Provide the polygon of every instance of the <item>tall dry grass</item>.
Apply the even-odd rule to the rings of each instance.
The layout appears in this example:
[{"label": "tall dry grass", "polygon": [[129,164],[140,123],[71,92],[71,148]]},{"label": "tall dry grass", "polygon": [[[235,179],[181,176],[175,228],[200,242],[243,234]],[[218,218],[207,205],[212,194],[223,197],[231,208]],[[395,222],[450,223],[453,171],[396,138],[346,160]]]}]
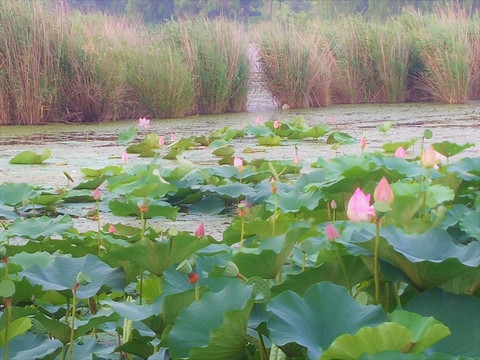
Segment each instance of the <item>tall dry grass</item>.
[{"label": "tall dry grass", "polygon": [[470,74],[469,78],[470,82],[470,91],[469,95],[470,99],[480,99],[480,16],[476,15],[469,24],[469,33],[468,38],[470,49]]},{"label": "tall dry grass", "polygon": [[280,105],[287,105],[293,108],[315,106],[313,107],[326,106],[329,102],[333,58],[329,43],[324,36],[320,36],[312,31],[303,31],[292,25],[284,25],[277,23],[265,24],[257,30],[257,35],[262,76],[264,85],[271,93]]},{"label": "tall dry grass", "polygon": [[227,112],[238,112],[246,110],[250,67],[247,52],[248,37],[242,25],[236,22],[220,18],[215,20],[199,19],[188,19],[180,22],[178,27],[172,27],[179,32],[172,34],[172,42],[180,45],[187,63],[191,71],[195,84],[195,90],[194,113],[203,114],[211,113],[215,114]]},{"label": "tall dry grass", "polygon": [[[467,29],[469,20],[467,15],[458,10],[440,11],[435,14],[422,16],[422,25],[412,28],[411,40],[412,44],[412,56],[417,59],[414,63],[412,87],[414,92],[416,88],[426,93],[432,100],[447,103],[464,103],[468,101],[469,97],[471,62],[471,51]],[[419,18],[418,14],[412,13],[407,16]]]}]

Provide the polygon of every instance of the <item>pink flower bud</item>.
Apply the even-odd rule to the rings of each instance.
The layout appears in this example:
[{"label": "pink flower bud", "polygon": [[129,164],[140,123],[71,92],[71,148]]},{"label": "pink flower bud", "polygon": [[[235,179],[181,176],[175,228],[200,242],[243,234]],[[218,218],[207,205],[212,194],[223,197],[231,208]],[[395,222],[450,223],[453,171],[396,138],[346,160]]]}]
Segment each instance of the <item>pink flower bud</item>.
[{"label": "pink flower bud", "polygon": [[176,135],[172,133],[170,136],[171,143],[172,142],[176,141]]},{"label": "pink flower bud", "polygon": [[165,137],[163,136],[159,136],[158,144],[160,148],[161,147],[165,144]]},{"label": "pink flower bud", "polygon": [[300,159],[298,155],[297,154],[294,158],[294,164],[297,165],[300,163]]},{"label": "pink flower bud", "polygon": [[278,129],[280,125],[280,124],[278,120],[275,120],[273,124],[273,127],[276,129]]},{"label": "pink flower bud", "polygon": [[395,156],[399,158],[405,158],[407,154],[406,155],[406,151],[403,147],[399,146],[401,147],[398,147],[395,153]]},{"label": "pink flower bud", "polygon": [[112,234],[116,232],[116,227],[115,229],[114,225],[110,224],[108,230],[108,232]]},{"label": "pink flower bud", "polygon": [[256,119],[255,124],[258,126],[262,124],[262,121],[260,116],[259,115]]},{"label": "pink flower bud", "polygon": [[367,141],[365,137],[362,137],[361,141],[360,139],[360,146],[362,150],[364,149],[367,143]]},{"label": "pink flower bud", "polygon": [[384,202],[390,204],[393,202],[394,198],[394,194],[390,186],[390,185],[385,177],[382,177],[382,178],[378,184],[374,191],[374,200],[377,202]]},{"label": "pink flower bud", "polygon": [[93,192],[93,196],[94,200],[99,201],[101,199],[101,195],[99,190],[97,187]]},{"label": "pink flower bud", "polygon": [[122,155],[122,159],[123,163],[127,163],[129,158],[128,155],[128,154],[125,150],[124,153]]},{"label": "pink flower bud", "polygon": [[347,212],[347,216],[351,221],[356,222],[364,222],[362,221],[370,222],[371,218],[375,213],[373,206],[370,205],[370,195],[365,195],[361,189],[357,188],[348,203]]},{"label": "pink flower bud", "polygon": [[235,167],[239,168],[243,167],[243,159],[239,157],[235,157],[233,163]]},{"label": "pink flower bud", "polygon": [[421,160],[421,164],[426,167],[428,168],[433,167],[436,165],[437,161],[437,156],[436,152],[431,145],[422,155]]},{"label": "pink flower bud", "polygon": [[334,199],[333,201],[332,199],[330,206],[331,204],[331,208],[334,210],[338,209],[337,208],[337,204]]},{"label": "pink flower bud", "polygon": [[198,238],[202,238],[205,234],[205,228],[203,223],[204,222],[200,223],[195,232],[195,236]]},{"label": "pink flower bud", "polygon": [[326,237],[328,241],[332,242],[336,239],[339,238],[340,235],[338,231],[333,225],[329,223],[326,227],[325,232]]},{"label": "pink flower bud", "polygon": [[330,124],[333,125],[335,124],[335,118],[333,115],[330,119]]}]

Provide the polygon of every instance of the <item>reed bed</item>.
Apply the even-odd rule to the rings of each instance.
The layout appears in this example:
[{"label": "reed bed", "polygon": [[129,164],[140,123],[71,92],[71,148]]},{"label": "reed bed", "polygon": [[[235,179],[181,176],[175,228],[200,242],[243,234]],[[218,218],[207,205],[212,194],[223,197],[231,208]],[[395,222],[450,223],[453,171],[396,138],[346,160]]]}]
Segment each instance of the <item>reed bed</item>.
[{"label": "reed bed", "polygon": [[329,101],[333,59],[333,55],[329,44],[326,38],[307,31],[301,31],[293,25],[284,26],[280,24],[266,24],[258,30],[257,36],[259,44],[260,68],[264,85],[271,93],[280,105],[292,107],[326,106]]},{"label": "reed bed", "polygon": [[334,103],[395,103],[409,101],[434,101],[446,103],[464,103],[472,99],[480,99],[480,19],[457,8],[442,9],[427,15],[411,9],[396,17],[380,23],[356,15],[332,20],[315,20],[283,24],[272,22],[254,25],[248,32],[239,22],[219,18],[214,20],[195,18],[169,22],[152,29],[131,21],[98,13],[88,14],[73,12],[60,2],[9,0],[0,3],[0,124],[38,124],[52,121],[75,122],[93,122],[144,117],[159,118],[246,111],[250,74],[248,47],[257,46],[263,85],[282,107],[285,103],[290,107],[319,107]]}]

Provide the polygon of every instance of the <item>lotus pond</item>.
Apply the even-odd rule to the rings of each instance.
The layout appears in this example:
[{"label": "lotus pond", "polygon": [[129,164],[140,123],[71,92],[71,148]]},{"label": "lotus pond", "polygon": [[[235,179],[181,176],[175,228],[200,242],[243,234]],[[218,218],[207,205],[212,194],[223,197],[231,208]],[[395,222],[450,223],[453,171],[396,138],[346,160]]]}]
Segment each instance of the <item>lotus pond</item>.
[{"label": "lotus pond", "polygon": [[262,359],[480,359],[480,171],[478,106],[406,105],[391,106],[355,106],[249,114],[162,121],[136,121],[95,126],[24,128],[1,128],[0,137],[0,237],[2,258],[0,292],[3,306],[0,321],[0,355],[4,359]]}]

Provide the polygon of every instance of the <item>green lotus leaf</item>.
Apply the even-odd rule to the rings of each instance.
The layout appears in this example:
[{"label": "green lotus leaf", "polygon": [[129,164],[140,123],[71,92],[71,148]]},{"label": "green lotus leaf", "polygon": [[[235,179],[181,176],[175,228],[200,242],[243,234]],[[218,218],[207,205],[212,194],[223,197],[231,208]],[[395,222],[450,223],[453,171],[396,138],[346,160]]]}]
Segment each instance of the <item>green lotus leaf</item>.
[{"label": "green lotus leaf", "polygon": [[137,133],[137,128],[133,126],[125,130],[121,131],[116,142],[120,145],[125,145],[131,142],[136,139],[138,132]]},{"label": "green lotus leaf", "polygon": [[[172,220],[176,219],[179,208],[178,207],[174,207],[169,203],[164,201],[158,200],[152,200],[148,202],[148,210],[144,215],[145,219],[149,219],[155,217],[164,217]],[[138,203],[143,201],[141,200],[135,201],[134,199],[130,199],[126,202],[118,200],[113,200],[109,202],[109,207],[112,213],[117,216],[133,216],[140,217],[141,215]]]},{"label": "green lotus leaf", "polygon": [[394,322],[402,325],[408,329],[412,336],[412,343],[409,347],[409,352],[416,353],[422,353],[428,349],[431,346],[451,334],[450,329],[433,317],[424,317],[419,314],[398,309],[389,314],[390,320]]},{"label": "green lotus leaf", "polygon": [[417,162],[411,162],[405,159],[392,156],[377,156],[371,155],[371,159],[375,162],[378,167],[382,167],[386,169],[388,176],[389,182],[393,183],[398,179],[407,177],[410,178],[416,178],[425,175],[426,169]]},{"label": "green lotus leaf", "polygon": [[47,159],[51,156],[51,151],[47,148],[45,149],[44,149],[43,153],[39,155],[32,151],[24,151],[18,154],[8,162],[11,164],[41,164]]},{"label": "green lotus leaf", "polygon": [[382,148],[385,152],[390,153],[395,153],[398,148],[402,147],[406,150],[412,146],[416,141],[416,139],[410,139],[412,140],[400,142],[386,143],[382,145]]},{"label": "green lotus leaf", "polygon": [[450,157],[458,154],[464,150],[471,147],[475,146],[475,144],[471,143],[467,143],[463,145],[459,145],[446,140],[440,143],[436,143],[432,145],[433,149],[439,153],[447,157]]},{"label": "green lotus leaf", "polygon": [[77,291],[77,298],[84,299],[94,296],[100,291],[102,287],[106,287],[121,291],[124,289],[124,275],[122,270],[112,268],[105,263],[101,261],[95,256],[90,254],[80,258],[76,258],[61,256],[56,257],[54,261],[42,268],[38,265],[31,266],[24,270],[21,275],[26,277],[31,284],[41,285],[44,290],[54,290],[63,292],[66,296],[72,296],[71,290],[75,283],[77,274],[82,271],[86,272],[92,279],[90,283],[80,286]]},{"label": "green lotus leaf", "polygon": [[15,219],[12,225],[8,230],[11,236],[17,236],[32,239],[38,239],[48,237],[55,235],[62,235],[63,233],[72,229],[74,225],[70,215],[63,215],[55,218],[51,218],[44,216],[41,217],[24,219],[20,218]]},{"label": "green lotus leaf", "polygon": [[311,137],[316,139],[327,134],[331,129],[330,126],[322,124],[321,124],[313,127],[308,130],[305,135],[307,137]]},{"label": "green lotus leaf", "polygon": [[450,329],[451,335],[432,346],[428,351],[442,353],[454,356],[469,356],[475,358],[480,358],[480,349],[478,342],[480,331],[480,299],[474,296],[462,294],[463,295],[456,295],[449,293],[437,288],[419,294],[411,299],[404,308],[408,311],[417,313],[423,316],[431,316],[441,322]]},{"label": "green lotus leaf", "polygon": [[76,190],[78,189],[72,189],[63,197],[63,201],[67,203],[84,203],[94,201],[92,191],[88,189]]},{"label": "green lotus leaf", "polygon": [[259,138],[270,136],[273,134],[273,131],[269,128],[263,125],[259,126],[248,125],[245,130],[246,135],[250,135]]},{"label": "green lotus leaf", "polygon": [[214,196],[207,196],[200,201],[195,203],[190,206],[189,211],[190,214],[206,214],[217,215],[224,211],[226,205],[225,200]]},{"label": "green lotus leaf", "polygon": [[279,146],[281,143],[282,139],[279,135],[276,135],[272,136],[268,136],[262,137],[258,139],[258,144],[262,146]]},{"label": "green lotus leaf", "polygon": [[[26,317],[22,317],[14,319],[10,322],[9,327],[8,338],[6,339],[6,329],[2,328],[0,331],[0,347],[4,346],[6,340],[8,341],[27,332],[31,328],[32,324],[31,319]],[[2,316],[4,318],[5,311]]]},{"label": "green lotus leaf", "polygon": [[[393,227],[381,228],[380,249],[380,257],[396,266],[420,289],[428,289],[439,285],[480,265],[480,242],[473,242],[465,246],[456,246],[447,231],[438,228],[434,228],[422,234],[406,234],[400,229]],[[345,245],[353,255],[361,253],[353,248],[359,246],[372,252],[374,248],[375,230],[371,227],[364,227],[360,230],[353,230],[352,227],[346,228],[342,235],[342,239],[347,240]]]},{"label": "green lotus leaf", "polygon": [[448,168],[449,171],[453,173],[457,173],[459,177],[467,181],[471,181],[474,180],[479,181],[480,173],[480,157],[472,158],[466,157],[468,158],[463,158],[450,165]]},{"label": "green lotus leaf", "polygon": [[163,197],[168,193],[174,191],[175,187],[160,177],[147,170],[148,171],[142,171],[137,174],[120,177],[113,179],[109,179],[109,190],[116,194],[140,197],[158,198]]},{"label": "green lotus leaf", "polygon": [[231,183],[229,184],[216,186],[212,185],[205,185],[200,187],[200,190],[204,192],[215,194],[222,198],[229,199],[237,199],[241,197],[247,198],[252,197],[256,195],[256,191],[252,187],[247,184],[239,183]]},{"label": "green lotus leaf", "polygon": [[179,314],[168,336],[168,342],[171,358],[187,358],[193,360],[210,360],[231,359],[240,352],[244,350],[249,315],[253,304],[250,299],[251,293],[250,287],[237,283],[231,283],[216,293],[210,292],[203,295],[198,302],[194,302]]},{"label": "green lotus leaf", "polygon": [[379,131],[383,132],[387,132],[393,125],[394,124],[390,121],[386,121],[377,127]]},{"label": "green lotus leaf", "polygon": [[93,178],[93,179],[82,182],[73,188],[75,190],[93,190],[97,188],[104,183],[104,182],[107,178],[107,176],[105,175],[101,175],[101,176]]},{"label": "green lotus leaf", "polygon": [[320,200],[324,196],[322,191],[318,190],[309,191],[305,192],[298,192],[295,190],[288,192],[279,191],[277,194],[277,200],[275,200],[275,196],[270,196],[266,201],[268,210],[273,211],[276,203],[279,209],[281,209],[283,213],[289,213],[287,212],[298,213],[303,207],[311,210],[315,209],[318,205]]},{"label": "green lotus leaf", "polygon": [[235,149],[231,146],[225,146],[215,149],[212,153],[213,155],[221,157],[226,157],[231,156],[235,153]]},{"label": "green lotus leaf", "polygon": [[81,170],[83,174],[87,177],[97,178],[98,177],[106,176],[108,177],[120,174],[122,172],[122,168],[123,167],[119,166],[110,165],[100,169],[82,168]]},{"label": "green lotus leaf", "polygon": [[461,229],[467,233],[471,237],[480,240],[480,209],[475,209],[477,210],[472,210],[465,213],[460,219],[460,225]]},{"label": "green lotus leaf", "polygon": [[172,265],[177,264],[188,258],[198,248],[206,246],[209,240],[203,239],[198,239],[194,236],[187,233],[180,233],[166,242],[155,242],[145,238],[128,247],[115,245],[104,255],[105,261],[114,262],[120,264],[126,260],[158,276],[162,275],[163,271]]},{"label": "green lotus leaf", "polygon": [[349,295],[344,287],[327,282],[320,282],[310,287],[302,298],[292,291],[285,291],[271,300],[267,305],[267,309],[271,314],[267,321],[267,327],[269,331],[269,336],[272,342],[280,346],[294,342],[307,348],[307,354],[310,359],[318,359],[337,337],[344,334],[353,334],[365,326],[376,326],[386,321],[387,318],[381,307],[372,305],[366,306],[360,305]]},{"label": "green lotus leaf", "polygon": [[[359,357],[358,360],[384,360],[388,359],[403,360],[424,360],[425,356],[421,354],[404,353],[401,351],[397,351],[393,350],[391,351],[382,351],[375,354],[365,354]],[[452,360],[454,359],[449,359]]]},{"label": "green lotus leaf", "polygon": [[53,354],[57,351],[59,352],[63,344],[57,339],[49,339],[42,335],[36,335],[32,332],[28,332],[20,336],[13,339],[9,342],[9,358],[12,360],[37,359],[42,359]]},{"label": "green lotus leaf", "polygon": [[[101,309],[95,314],[85,316],[81,319],[76,319],[75,324],[74,339],[84,335],[100,325],[112,321],[118,321],[120,318],[118,314],[110,310]],[[37,320],[44,326],[53,337],[59,340],[64,344],[69,343],[70,339],[71,329],[70,324],[65,323],[63,320],[52,318],[38,311],[33,317]]]},{"label": "green lotus leaf", "polygon": [[327,139],[327,144],[332,144],[349,145],[353,145],[358,143],[358,141],[347,133],[335,131],[330,134]]},{"label": "green lotus leaf", "polygon": [[54,193],[42,192],[42,193],[33,198],[30,199],[31,202],[35,204],[43,206],[47,206],[55,204],[64,198],[67,194],[66,192],[58,194],[59,193]]},{"label": "green lotus leaf", "polygon": [[152,304],[148,304],[138,305],[133,303],[125,302],[120,302],[114,301],[110,299],[101,300],[101,304],[110,307],[117,313],[124,318],[130,319],[134,321],[140,321],[145,319],[149,317],[160,313],[160,304],[156,303]]},{"label": "green lotus leaf", "polygon": [[11,206],[16,206],[20,205],[24,201],[36,196],[38,194],[31,185],[24,183],[8,183],[0,185],[0,203]]},{"label": "green lotus leaf", "polygon": [[42,252],[38,252],[32,253],[22,252],[14,255],[9,258],[10,263],[21,265],[20,266],[24,269],[28,268],[34,265],[38,265],[41,268],[43,268],[51,263],[55,260],[56,256],[44,251]]}]

